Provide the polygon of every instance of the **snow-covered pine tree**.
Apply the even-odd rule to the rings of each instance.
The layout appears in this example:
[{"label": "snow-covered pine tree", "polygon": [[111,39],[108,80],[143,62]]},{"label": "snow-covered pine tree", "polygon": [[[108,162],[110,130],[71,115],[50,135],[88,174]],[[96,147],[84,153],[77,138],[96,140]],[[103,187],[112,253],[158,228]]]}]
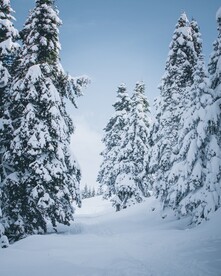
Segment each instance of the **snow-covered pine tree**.
[{"label": "snow-covered pine tree", "polygon": [[88,81],[84,78],[72,78],[65,73],[59,61],[60,46],[58,32],[58,27],[62,24],[53,0],[36,0],[36,6],[30,13],[21,33],[23,47],[20,56],[20,62],[16,72],[12,86],[10,110],[10,114],[14,130],[10,148],[7,153],[8,159],[12,162],[14,170],[6,179],[3,194],[5,225],[7,236],[13,241],[34,233],[43,233],[47,231],[47,223],[51,223],[55,230],[58,223],[69,225],[73,218],[74,210],[72,204],[73,199],[80,205],[79,184],[81,174],[76,160],[71,156],[70,147],[70,137],[74,130],[72,122],[66,110],[65,102],[69,100],[75,105],[75,97],[81,95],[81,89]]},{"label": "snow-covered pine tree", "polygon": [[173,207],[178,215],[189,215],[192,217],[192,221],[199,223],[202,219],[207,218],[206,208],[207,209],[205,198],[207,195],[202,194],[206,192],[205,188],[206,184],[205,180],[206,176],[206,165],[208,161],[208,156],[205,152],[205,148],[207,136],[206,131],[207,128],[206,123],[207,106],[210,105],[212,100],[209,87],[209,83],[203,57],[201,54],[195,67],[193,76],[194,82],[190,89],[186,91],[186,104],[180,122],[181,128],[178,135],[179,152],[172,167],[168,178],[169,184],[167,200],[169,205]]},{"label": "snow-covered pine tree", "polygon": [[96,196],[96,192],[94,187],[93,186],[91,193],[92,197],[95,197]]},{"label": "snow-covered pine tree", "polygon": [[103,159],[98,175],[97,179],[98,183],[102,186],[104,198],[109,198],[116,194],[115,185],[116,179],[119,173],[118,155],[120,148],[122,137],[125,130],[125,125],[126,127],[128,117],[128,113],[130,109],[130,99],[126,89],[125,84],[121,84],[118,88],[117,93],[117,99],[113,106],[116,112],[113,114],[104,130],[105,131],[105,135],[102,141],[104,142],[105,148],[101,154]]},{"label": "snow-covered pine tree", "polygon": [[86,198],[88,193],[88,189],[87,185],[85,185],[81,193],[82,199]]},{"label": "snow-covered pine tree", "polygon": [[103,189],[102,185],[101,187],[100,185],[97,190],[96,196],[100,196],[104,194]]},{"label": "snow-covered pine tree", "polygon": [[134,92],[131,99],[131,108],[128,113],[126,126],[124,131],[122,134],[121,145],[118,152],[118,175],[115,182],[115,189],[116,197],[112,199],[115,205],[121,208],[125,208],[137,202],[141,202],[143,198],[149,196],[149,181],[147,177],[147,170],[148,166],[147,159],[149,149],[148,140],[150,122],[149,113],[149,104],[145,95],[145,85],[141,82],[136,84]]},{"label": "snow-covered pine tree", "polygon": [[[202,43],[201,34],[197,22],[193,20],[190,24],[193,45],[195,52],[195,59],[197,63],[194,68],[193,79],[193,84],[190,88],[186,87],[184,104],[178,131],[178,149],[173,162],[168,179],[168,188],[166,201],[168,205],[179,212],[180,208],[179,204],[182,199],[185,198],[199,187],[204,185],[203,180],[203,166],[202,164],[204,159],[202,151],[203,145],[203,138],[198,136],[205,134],[199,133],[200,130],[203,131],[202,123],[206,105],[209,99],[208,86],[208,80],[206,76],[205,68],[202,53]],[[196,185],[196,177],[199,177],[199,172],[201,176]],[[198,168],[197,175],[193,172]],[[201,143],[194,143],[200,139]],[[199,168],[199,162],[201,165],[201,171]]]},{"label": "snow-covered pine tree", "polygon": [[3,193],[2,189],[7,172],[7,165],[5,162],[5,156],[6,148],[8,148],[11,132],[9,127],[10,125],[10,119],[8,115],[8,104],[9,100],[8,96],[11,76],[10,75],[11,70],[11,66],[18,50],[19,46],[16,41],[18,38],[18,31],[14,28],[13,23],[14,18],[11,14],[13,11],[10,4],[10,0],[0,0],[0,247],[7,247],[8,245],[7,237],[4,234],[4,228],[1,222],[2,212],[1,208],[2,206],[1,202],[2,202]]},{"label": "snow-covered pine tree", "polygon": [[221,205],[221,6],[216,13],[216,19],[218,26],[218,36],[213,45],[213,52],[211,53],[210,60],[208,65],[208,69],[210,76],[210,87],[212,90],[212,103],[207,109],[207,116],[206,120],[208,123],[207,134],[207,138],[205,150],[208,160],[207,164],[206,179],[205,191],[202,195],[206,203],[206,207],[203,214],[206,218],[209,213],[217,210]]},{"label": "snow-covered pine tree", "polygon": [[150,172],[154,174],[154,189],[157,197],[159,197],[163,203],[165,208],[168,204],[167,200],[168,184],[168,177],[174,161],[179,150],[178,145],[178,132],[180,125],[181,115],[185,107],[186,90],[193,84],[193,72],[197,59],[195,47],[197,47],[193,41],[192,32],[194,32],[190,25],[185,13],[180,16],[176,25],[172,40],[169,47],[169,52],[166,64],[165,72],[159,85],[160,93],[160,97],[155,101],[156,117],[151,132],[151,143],[152,147],[150,155]]},{"label": "snow-covered pine tree", "polygon": [[220,89],[221,77],[220,66],[221,48],[220,49],[221,41],[221,8],[219,8],[216,15],[216,19],[218,26],[217,31],[218,29],[218,38],[214,41],[213,46],[213,52],[211,53],[210,60],[208,66],[208,70],[210,74],[211,84],[211,88],[214,90],[213,95],[215,99],[219,97],[220,95]]},{"label": "snow-covered pine tree", "polygon": [[95,197],[96,194],[94,186],[93,188],[91,187],[87,187],[89,186],[85,185],[83,190],[82,193],[82,199]]}]

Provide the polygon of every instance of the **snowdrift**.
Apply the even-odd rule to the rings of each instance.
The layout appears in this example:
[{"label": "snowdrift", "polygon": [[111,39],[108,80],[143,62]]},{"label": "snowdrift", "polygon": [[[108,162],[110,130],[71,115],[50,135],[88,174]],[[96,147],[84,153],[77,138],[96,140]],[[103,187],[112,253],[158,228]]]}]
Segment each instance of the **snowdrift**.
[{"label": "snowdrift", "polygon": [[217,276],[221,275],[221,209],[214,213],[210,220],[194,228],[188,228],[188,219],[177,220],[172,214],[163,219],[158,202],[151,198],[145,202],[116,213],[108,201],[104,201],[100,196],[84,200],[82,209],[77,209],[75,222],[69,227],[60,226],[60,233],[41,236],[31,236],[12,245],[8,248],[0,250],[0,276],[44,276],[48,275],[55,276],[141,276],[185,276]]}]

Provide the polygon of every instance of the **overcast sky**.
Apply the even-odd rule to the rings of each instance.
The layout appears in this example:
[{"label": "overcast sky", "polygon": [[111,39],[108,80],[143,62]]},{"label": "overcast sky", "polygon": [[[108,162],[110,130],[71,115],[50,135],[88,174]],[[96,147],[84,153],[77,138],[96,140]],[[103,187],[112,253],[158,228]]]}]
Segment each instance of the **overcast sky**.
[{"label": "overcast sky", "polygon": [[[103,0],[57,0],[56,2],[63,24],[60,30],[60,41],[62,46],[61,57],[61,62],[65,70],[75,76],[87,74],[93,81],[85,92],[85,96],[78,100],[79,109],[73,111],[76,128],[76,132],[73,138],[72,145],[75,154],[82,168],[83,176],[82,184],[94,185],[100,160],[99,153],[102,149],[101,138],[103,134],[103,129],[113,112],[112,105],[115,101],[117,87],[121,82],[125,82],[131,95],[137,81],[143,80],[146,85],[146,94],[151,104],[154,98],[160,94],[157,87],[163,74],[169,46],[176,23],[181,13],[186,12],[190,21],[193,17],[198,23],[201,29],[205,57],[207,62],[212,49],[212,44],[217,35],[215,16],[217,10],[221,5],[220,0]],[[34,7],[35,0],[11,0],[12,7],[16,12],[15,16],[17,20],[15,25],[20,31],[30,9]]]}]

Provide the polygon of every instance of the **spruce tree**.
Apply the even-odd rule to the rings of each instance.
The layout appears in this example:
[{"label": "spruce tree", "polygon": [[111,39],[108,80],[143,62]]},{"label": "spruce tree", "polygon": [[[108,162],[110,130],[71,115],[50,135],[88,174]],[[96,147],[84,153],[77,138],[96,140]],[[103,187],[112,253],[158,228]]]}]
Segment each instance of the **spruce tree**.
[{"label": "spruce tree", "polygon": [[171,169],[169,177],[168,200],[168,204],[174,208],[178,216],[191,215],[193,223],[201,223],[202,220],[208,219],[210,212],[216,210],[220,204],[219,201],[220,193],[217,185],[211,180],[211,176],[217,178],[220,172],[220,161],[218,157],[220,151],[217,141],[212,134],[211,123],[213,120],[214,111],[219,109],[214,107],[212,97],[212,91],[209,87],[209,82],[202,54],[202,44],[201,35],[197,24],[194,20],[191,24],[193,41],[198,61],[194,68],[193,78],[194,82],[190,89],[186,91],[186,98],[185,109],[181,117],[180,130],[178,134],[178,138],[179,152]]},{"label": "spruce tree", "polygon": [[149,104],[145,95],[145,85],[141,82],[136,84],[134,92],[131,99],[131,108],[127,116],[127,123],[122,136],[120,149],[118,152],[118,169],[119,173],[116,179],[115,186],[115,190],[116,196],[113,200],[116,206],[120,204],[120,208],[125,208],[137,202],[141,202],[143,198],[149,196],[149,180],[147,177],[148,164],[147,159],[149,148],[148,141],[150,121],[149,114]]},{"label": "spruce tree", "polygon": [[118,154],[120,150],[120,146],[122,142],[122,137],[125,130],[125,125],[126,127],[128,117],[128,113],[130,109],[130,99],[127,92],[125,85],[121,84],[118,88],[117,93],[117,99],[113,106],[115,110],[115,112],[104,129],[105,133],[103,140],[105,147],[104,151],[101,154],[103,159],[98,175],[97,180],[103,188],[104,192],[104,197],[111,198],[116,193],[115,189],[115,185],[116,179],[119,173],[118,162]]},{"label": "spruce tree", "polygon": [[155,102],[156,112],[156,116],[155,121],[152,127],[150,142],[152,146],[150,157],[150,171],[154,176],[154,189],[157,197],[159,197],[163,203],[164,207],[168,206],[168,200],[167,196],[169,184],[168,177],[173,164],[179,151],[178,140],[178,134],[180,126],[181,115],[185,109],[186,95],[186,91],[193,83],[193,71],[197,61],[197,54],[195,48],[199,47],[193,39],[192,33],[197,31],[193,31],[185,14],[182,14],[178,20],[169,49],[169,52],[166,64],[165,72],[159,85],[160,93],[159,99]]},{"label": "spruce tree", "polygon": [[92,189],[91,195],[92,193],[92,197],[95,197],[96,196],[96,192],[94,186]]},{"label": "spruce tree", "polygon": [[201,195],[204,191],[206,184],[205,180],[206,176],[206,165],[209,161],[205,149],[207,135],[206,131],[207,127],[206,119],[207,113],[207,108],[211,103],[211,96],[208,84],[209,83],[202,54],[200,55],[197,64],[194,68],[195,71],[193,75],[194,82],[186,95],[186,104],[185,109],[181,117],[181,129],[178,136],[179,152],[173,165],[168,179],[169,183],[168,194],[168,204],[173,207],[178,215],[190,215],[193,222],[199,222],[206,217],[205,211],[206,207],[205,197]]},{"label": "spruce tree", "polygon": [[208,122],[207,133],[207,137],[205,149],[205,154],[207,155],[208,159],[206,170],[206,184],[204,188],[205,192],[202,193],[202,197],[206,203],[206,207],[203,211],[203,216],[206,217],[208,216],[210,212],[216,211],[221,205],[221,65],[220,61],[221,57],[221,8],[219,8],[216,15],[216,19],[218,26],[218,36],[213,45],[213,51],[210,58],[208,69],[210,76],[210,87],[212,90],[212,104],[208,106],[207,110],[207,114],[206,121]]},{"label": "spruce tree", "polygon": [[71,156],[70,147],[70,137],[74,130],[73,124],[67,112],[65,102],[69,100],[75,105],[75,97],[81,95],[81,89],[87,82],[85,78],[74,79],[65,73],[59,61],[60,44],[58,34],[58,27],[62,24],[53,0],[36,0],[36,6],[30,13],[21,33],[23,47],[20,54],[18,67],[16,69],[11,91],[10,115],[14,129],[10,147],[7,153],[8,158],[14,167],[13,173],[9,174],[4,184],[4,215],[7,222],[6,233],[13,242],[30,234],[47,232],[47,223],[51,224],[55,230],[58,223],[69,225],[73,218],[74,209],[71,205],[74,200],[80,205],[79,185],[81,174],[76,160]]},{"label": "spruce tree", "polygon": [[216,99],[220,97],[220,91],[219,87],[221,82],[220,62],[219,62],[221,54],[221,47],[220,49],[221,41],[221,7],[217,12],[216,16],[216,20],[218,25],[217,29],[218,31],[218,36],[216,40],[214,41],[213,46],[213,52],[211,53],[209,62],[208,66],[208,70],[210,74],[210,78],[211,82],[210,87],[214,90],[213,95],[214,99]]},{"label": "spruce tree", "polygon": [[82,195],[82,199],[88,198],[89,192],[89,190],[87,184],[86,184],[83,189],[81,195]]},{"label": "spruce tree", "polygon": [[187,206],[181,207],[183,203],[192,193],[196,193],[197,190],[204,185],[204,171],[206,159],[203,153],[205,134],[205,126],[204,121],[206,105],[208,104],[210,97],[208,85],[208,78],[206,74],[206,71],[202,54],[202,43],[201,34],[199,30],[199,27],[196,21],[192,21],[190,24],[191,33],[195,56],[196,63],[193,67],[193,84],[190,88],[186,87],[184,104],[178,131],[177,140],[178,149],[169,173],[168,182],[167,198],[166,199],[167,205],[170,206],[180,214],[190,214],[190,209],[195,210],[194,206],[189,201],[189,211]]},{"label": "spruce tree", "polygon": [[19,44],[15,41],[18,39],[18,31],[14,28],[13,23],[14,18],[11,14],[13,11],[10,4],[10,0],[0,0],[0,243],[2,247],[8,247],[8,242],[7,238],[4,234],[4,223],[2,207],[3,193],[3,189],[4,181],[8,173],[8,165],[5,157],[11,136],[11,129],[10,127],[11,123],[10,118],[8,112],[9,94],[11,79],[11,70],[12,64],[15,58],[19,48]]}]

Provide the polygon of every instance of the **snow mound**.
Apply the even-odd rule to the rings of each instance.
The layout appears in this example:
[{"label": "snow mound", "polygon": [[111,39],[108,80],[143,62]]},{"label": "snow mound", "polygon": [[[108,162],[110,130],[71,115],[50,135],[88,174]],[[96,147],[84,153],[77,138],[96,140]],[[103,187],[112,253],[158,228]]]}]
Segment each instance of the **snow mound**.
[{"label": "snow mound", "polygon": [[98,196],[96,197],[88,198],[83,200],[82,203],[82,208],[78,208],[76,211],[76,216],[79,217],[88,216],[92,216],[104,214],[108,212],[114,212],[114,210],[112,207],[110,202],[106,200],[103,199],[102,196]]}]

